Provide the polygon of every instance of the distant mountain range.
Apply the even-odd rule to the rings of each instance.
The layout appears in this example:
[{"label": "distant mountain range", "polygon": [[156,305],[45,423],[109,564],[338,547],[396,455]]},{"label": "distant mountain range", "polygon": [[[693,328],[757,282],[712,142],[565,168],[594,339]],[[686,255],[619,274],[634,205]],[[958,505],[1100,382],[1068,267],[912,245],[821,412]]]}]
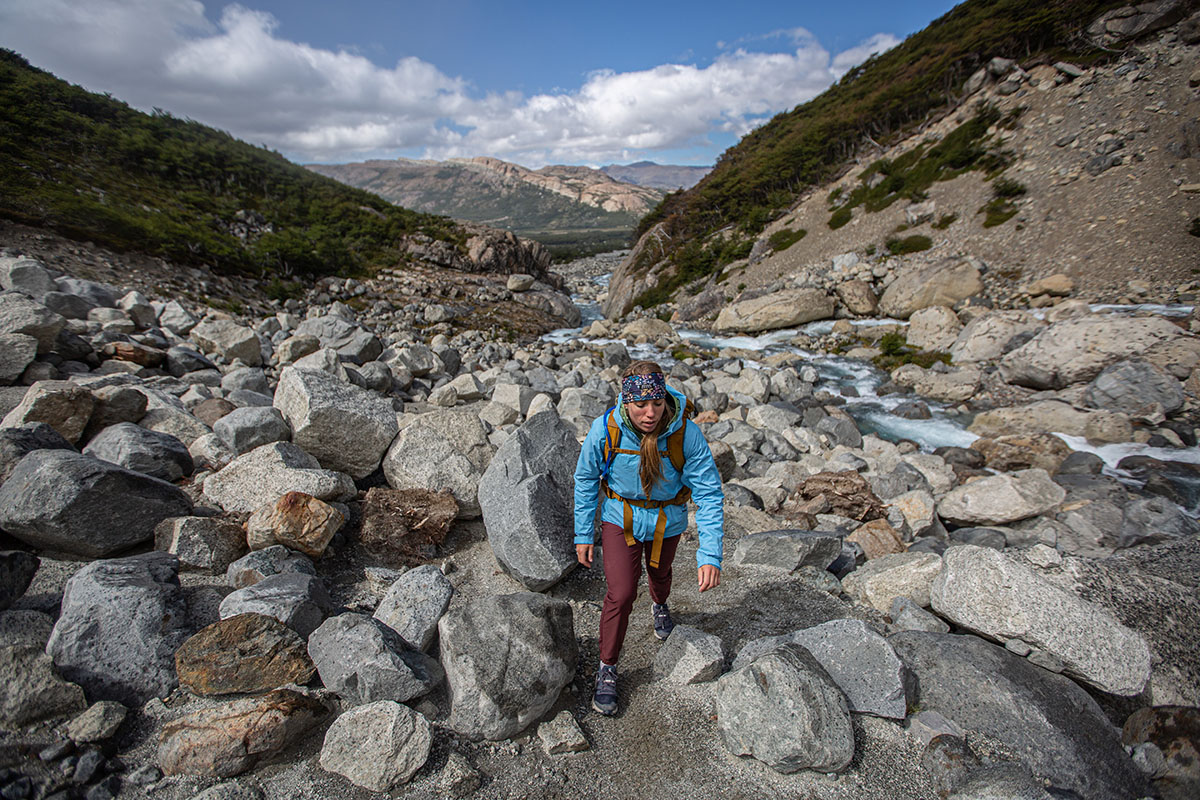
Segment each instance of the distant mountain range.
[{"label": "distant mountain range", "polygon": [[397,159],[334,165],[307,165],[310,170],[357,188],[368,190],[396,204],[409,208],[492,225],[538,240],[563,254],[625,247],[638,220],[658,205],[666,190],[694,184],[708,168],[668,166],[645,162],[624,166],[614,165],[598,170],[586,167],[555,165],[533,170],[492,157],[436,161]]}]

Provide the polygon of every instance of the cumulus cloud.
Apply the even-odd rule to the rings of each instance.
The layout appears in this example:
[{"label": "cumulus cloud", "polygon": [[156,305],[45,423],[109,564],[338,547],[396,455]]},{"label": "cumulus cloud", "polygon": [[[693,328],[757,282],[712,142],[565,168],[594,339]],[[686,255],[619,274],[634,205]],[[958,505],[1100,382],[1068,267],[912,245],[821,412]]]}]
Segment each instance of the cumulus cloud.
[{"label": "cumulus cloud", "polygon": [[445,75],[434,64],[408,57],[387,68],[353,52],[318,48],[279,37],[277,21],[269,14],[239,5],[226,6],[216,24],[209,23],[198,0],[0,0],[0,42],[64,78],[113,94],[142,108],[159,107],[227,130],[244,139],[276,148],[297,160],[335,161],[403,153],[435,157],[492,155],[534,166],[546,163],[601,163],[686,147],[709,146],[715,133],[742,135],[774,114],[811,99],[854,65],[899,41],[884,33],[833,57],[803,28],[776,31],[756,40],[786,39],[786,52],[753,52],[742,48],[752,40],[740,40],[707,65],[667,64],[636,72],[596,71],[578,89],[528,96],[515,92],[480,95],[464,78]]}]

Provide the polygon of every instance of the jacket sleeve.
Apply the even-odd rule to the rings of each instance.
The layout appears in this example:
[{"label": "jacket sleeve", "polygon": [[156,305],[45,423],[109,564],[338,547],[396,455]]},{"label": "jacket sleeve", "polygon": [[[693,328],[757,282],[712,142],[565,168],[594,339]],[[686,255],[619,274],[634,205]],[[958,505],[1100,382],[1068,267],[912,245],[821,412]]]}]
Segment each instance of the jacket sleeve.
[{"label": "jacket sleeve", "polygon": [[606,424],[603,415],[594,421],[582,445],[574,476],[574,544],[593,544],[595,533],[595,518],[598,501]]},{"label": "jacket sleeve", "polygon": [[723,553],[723,505],[724,499],[721,480],[710,449],[699,427],[689,420],[685,422],[686,428],[684,443],[685,462],[682,477],[683,483],[692,490],[692,499],[697,505],[696,517],[698,536],[697,566],[710,565],[721,568]]}]

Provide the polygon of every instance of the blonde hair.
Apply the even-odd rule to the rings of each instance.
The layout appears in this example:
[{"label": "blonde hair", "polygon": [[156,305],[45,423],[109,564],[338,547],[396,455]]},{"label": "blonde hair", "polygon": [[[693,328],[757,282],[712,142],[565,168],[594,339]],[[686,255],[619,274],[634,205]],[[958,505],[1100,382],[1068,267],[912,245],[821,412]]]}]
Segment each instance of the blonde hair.
[{"label": "blonde hair", "polygon": [[[663,414],[654,430],[647,433],[641,433],[639,478],[644,496],[649,500],[651,489],[662,477],[662,464],[657,442],[660,435],[665,431],[671,420],[672,402],[668,393]],[[662,374],[663,370],[656,362],[645,360],[631,362],[621,373],[621,381],[630,376],[637,375]]]}]

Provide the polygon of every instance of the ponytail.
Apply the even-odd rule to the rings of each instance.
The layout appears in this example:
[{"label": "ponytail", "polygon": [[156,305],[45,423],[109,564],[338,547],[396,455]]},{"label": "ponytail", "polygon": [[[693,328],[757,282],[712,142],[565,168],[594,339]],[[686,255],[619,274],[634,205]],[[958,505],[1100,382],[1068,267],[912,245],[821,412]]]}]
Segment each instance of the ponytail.
[{"label": "ponytail", "polygon": [[[657,442],[659,437],[666,429],[674,415],[675,400],[668,394],[665,401],[664,413],[654,431],[641,434],[639,479],[644,496],[649,499],[651,490],[662,477],[662,464]],[[622,373],[621,380],[632,375],[642,375],[662,373],[662,369],[653,361],[633,361]]]}]

